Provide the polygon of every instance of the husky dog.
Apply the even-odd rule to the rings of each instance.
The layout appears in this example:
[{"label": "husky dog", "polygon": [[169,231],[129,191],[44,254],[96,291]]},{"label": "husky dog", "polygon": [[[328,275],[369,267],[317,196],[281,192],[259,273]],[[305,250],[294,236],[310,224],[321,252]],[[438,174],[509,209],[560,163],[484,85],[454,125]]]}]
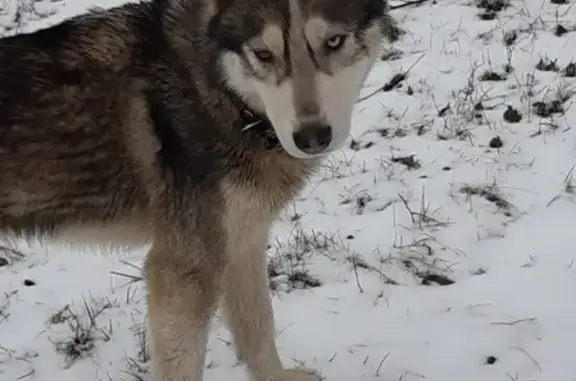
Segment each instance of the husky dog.
[{"label": "husky dog", "polygon": [[37,235],[73,241],[82,233],[81,241],[97,230],[104,242],[150,243],[145,268],[148,296],[152,380],[157,381],[198,381],[202,380],[210,321],[220,301],[238,353],[246,366],[252,381],[315,380],[319,374],[307,369],[284,369],[275,344],[272,307],[268,287],[265,251],[269,227],[281,210],[297,194],[322,157],[341,147],[349,134],[352,112],[359,90],[393,26],[384,0],[152,0],[108,9],[96,9],[41,30],[0,40],[0,229],[5,236],[31,237]]}]

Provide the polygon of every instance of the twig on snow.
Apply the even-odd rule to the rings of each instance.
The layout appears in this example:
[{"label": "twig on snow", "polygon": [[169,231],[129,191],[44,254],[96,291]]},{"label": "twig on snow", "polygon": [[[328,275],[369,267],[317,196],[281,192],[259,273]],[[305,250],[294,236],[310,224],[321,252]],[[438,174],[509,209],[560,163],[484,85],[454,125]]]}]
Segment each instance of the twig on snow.
[{"label": "twig on snow", "polygon": [[365,96],[358,99],[357,103],[364,101],[372,97],[380,92],[388,92],[394,89],[399,84],[406,79],[407,75],[424,56],[425,54],[424,52],[407,70],[401,73],[396,74],[385,84],[381,87],[377,89]]},{"label": "twig on snow", "polygon": [[510,326],[525,322],[532,322],[536,320],[538,318],[534,317],[532,318],[530,318],[520,319],[512,321],[507,321],[495,322],[489,323],[492,325],[508,325]]},{"label": "twig on snow", "polygon": [[401,4],[389,7],[389,10],[394,10],[407,7],[412,6],[418,5],[426,2],[430,0],[414,0],[412,1],[407,1]]}]

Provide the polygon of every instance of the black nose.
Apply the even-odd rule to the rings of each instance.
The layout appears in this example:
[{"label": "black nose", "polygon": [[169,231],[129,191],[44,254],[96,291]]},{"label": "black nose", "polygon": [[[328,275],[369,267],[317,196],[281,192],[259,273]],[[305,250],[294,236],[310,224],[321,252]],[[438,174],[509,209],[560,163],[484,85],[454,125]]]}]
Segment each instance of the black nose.
[{"label": "black nose", "polygon": [[293,133],[293,139],[296,146],[299,149],[303,152],[309,154],[315,154],[323,152],[330,144],[332,140],[332,127],[322,122],[303,123],[297,131]]}]

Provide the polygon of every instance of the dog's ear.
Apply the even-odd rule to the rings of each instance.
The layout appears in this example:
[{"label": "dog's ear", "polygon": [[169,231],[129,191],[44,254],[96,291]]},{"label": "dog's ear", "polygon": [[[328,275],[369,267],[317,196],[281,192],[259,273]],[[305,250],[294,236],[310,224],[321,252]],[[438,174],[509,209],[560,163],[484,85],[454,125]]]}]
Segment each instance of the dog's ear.
[{"label": "dog's ear", "polygon": [[224,10],[230,6],[231,6],[234,1],[235,0],[214,0],[217,12]]},{"label": "dog's ear", "polygon": [[263,23],[261,16],[255,12],[252,5],[248,2],[233,0],[214,0],[217,5],[222,8],[217,9],[214,15],[209,22],[207,31],[210,39],[217,43],[218,47],[223,50],[232,51],[242,55],[242,46],[251,38],[257,35],[261,30]]},{"label": "dog's ear", "polygon": [[229,14],[229,8],[235,0],[214,0],[216,8],[214,16],[210,19],[207,30],[209,38],[216,42],[221,49],[235,51],[239,51],[241,43],[240,38],[238,35],[238,23],[236,19]]},{"label": "dog's ear", "polygon": [[[231,6],[234,2],[234,0],[201,0],[204,6],[205,11],[204,16],[206,21],[212,20],[212,18]],[[187,0],[171,0],[174,1],[190,4],[193,1]],[[190,9],[196,9],[195,7]],[[172,1],[170,0],[164,0],[167,1]]]}]

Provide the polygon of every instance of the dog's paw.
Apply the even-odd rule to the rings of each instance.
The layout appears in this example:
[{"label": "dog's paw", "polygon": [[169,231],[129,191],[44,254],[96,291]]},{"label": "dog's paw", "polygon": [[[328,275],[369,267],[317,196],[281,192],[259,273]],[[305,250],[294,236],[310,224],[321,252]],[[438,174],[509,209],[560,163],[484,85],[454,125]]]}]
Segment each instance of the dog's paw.
[{"label": "dog's paw", "polygon": [[322,381],[323,379],[319,372],[313,369],[301,367],[286,369],[281,373],[277,376],[273,377],[271,381]]}]

